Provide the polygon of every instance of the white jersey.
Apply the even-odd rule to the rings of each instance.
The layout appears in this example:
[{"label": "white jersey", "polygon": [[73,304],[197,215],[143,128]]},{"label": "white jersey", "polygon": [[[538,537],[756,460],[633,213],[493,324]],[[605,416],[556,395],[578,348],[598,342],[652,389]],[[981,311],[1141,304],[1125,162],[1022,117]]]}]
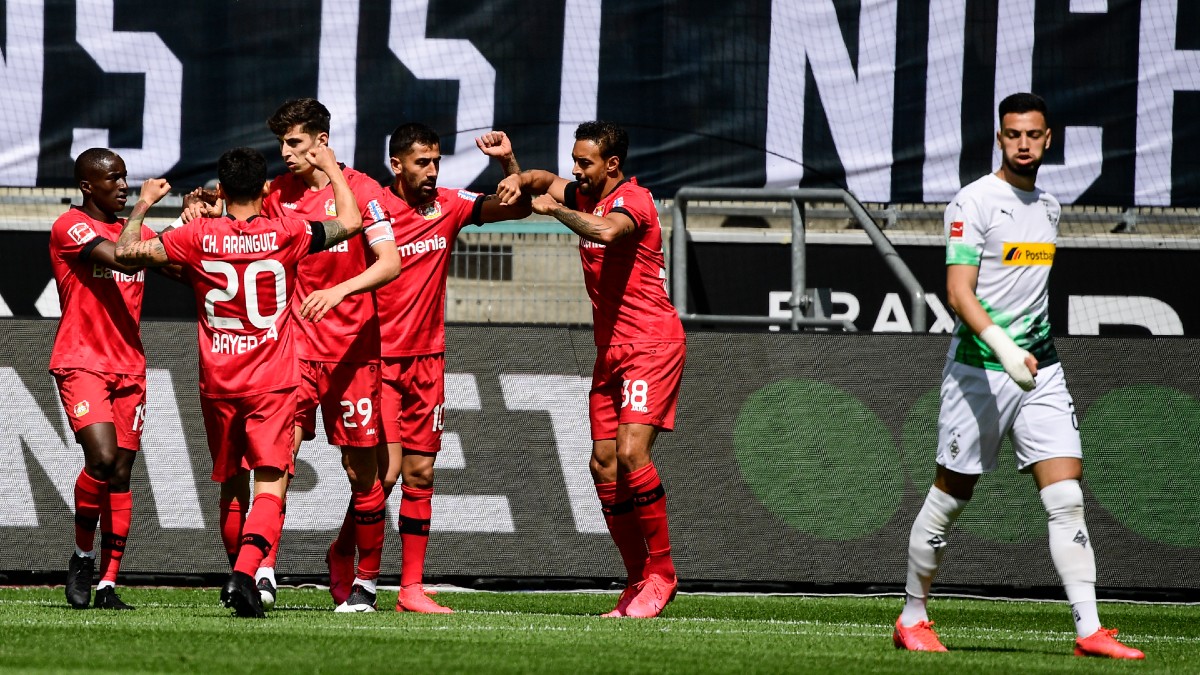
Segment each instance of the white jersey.
[{"label": "white jersey", "polygon": [[[944,223],[947,246],[946,264],[979,266],[976,296],[991,318],[1021,347],[1033,354],[1041,367],[1059,362],[1051,336],[1048,306],[1048,289],[1051,266],[1054,260],[1061,207],[1057,199],[1043,190],[1022,191],[993,174],[989,174],[962,188],[946,210]],[[968,365],[1000,371],[1004,368],[990,348],[959,319],[946,358]]]}]

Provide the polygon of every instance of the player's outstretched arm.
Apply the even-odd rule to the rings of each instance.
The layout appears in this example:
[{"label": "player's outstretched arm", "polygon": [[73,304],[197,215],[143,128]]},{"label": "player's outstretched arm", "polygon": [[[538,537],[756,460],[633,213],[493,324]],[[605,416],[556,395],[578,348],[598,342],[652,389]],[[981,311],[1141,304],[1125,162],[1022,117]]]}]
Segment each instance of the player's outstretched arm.
[{"label": "player's outstretched arm", "polygon": [[514,204],[523,194],[548,194],[560,203],[565,200],[565,189],[569,181],[550,172],[537,169],[523,171],[507,176],[498,184],[496,193],[502,204],[509,205]]},{"label": "player's outstretched arm", "polygon": [[[328,311],[340,304],[347,297],[365,292],[373,291],[394,280],[400,275],[401,261],[394,239],[388,238],[371,243],[371,249],[377,258],[367,269],[354,277],[329,288],[315,291],[305,298],[300,309],[300,317],[316,322],[320,321]],[[381,221],[384,227],[391,227],[387,221]],[[367,233],[371,232],[374,228],[368,228]]]},{"label": "player's outstretched arm", "polygon": [[947,265],[947,289],[948,303],[959,318],[995,352],[1006,372],[1023,390],[1028,391],[1034,388],[1038,362],[1030,353],[1020,347],[995,323],[979,301],[976,295],[979,267],[972,265]]},{"label": "player's outstretched arm", "polygon": [[332,149],[324,145],[317,145],[308,151],[308,161],[316,168],[324,172],[330,179],[333,191],[336,211],[338,215],[335,219],[322,221],[325,232],[325,248],[328,248],[361,232],[363,223],[356,199],[343,174]]},{"label": "player's outstretched arm", "polygon": [[608,245],[635,230],[635,222],[623,213],[615,212],[602,217],[569,209],[548,193],[535,197],[531,204],[534,212],[554,217],[581,237],[590,241]]},{"label": "player's outstretched arm", "polygon": [[160,239],[156,236],[147,240],[140,239],[144,219],[150,208],[169,192],[171,186],[164,178],[146,180],[142,186],[139,198],[119,237],[114,250],[114,259],[121,264],[145,267],[159,267],[170,263]]}]

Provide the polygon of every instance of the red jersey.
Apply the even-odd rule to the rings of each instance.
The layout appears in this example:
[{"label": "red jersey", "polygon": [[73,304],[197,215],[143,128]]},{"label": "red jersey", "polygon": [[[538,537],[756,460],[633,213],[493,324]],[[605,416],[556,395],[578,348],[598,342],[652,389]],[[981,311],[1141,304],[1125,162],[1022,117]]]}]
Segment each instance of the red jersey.
[{"label": "red jersey", "polygon": [[[110,224],[94,219],[78,207],[73,207],[54,222],[50,235],[50,258],[59,296],[61,316],[49,363],[50,369],[81,368],[104,373],[145,375],[145,360],[139,328],[144,288],[144,269],[131,275],[116,271],[87,259],[92,250],[104,240],[116,242],[125,223],[124,218]],[[155,237],[154,231],[143,225],[142,238]]]},{"label": "red jersey", "polygon": [[392,216],[392,227],[402,262],[401,278],[396,282],[385,286],[377,291],[382,328],[382,355],[386,357],[403,357],[444,353],[445,298],[449,263],[457,235],[467,224],[481,224],[482,194],[464,190],[438,188],[436,199],[414,209],[391,188],[383,191],[386,208]]},{"label": "red jersey", "polygon": [[[368,247],[379,241],[392,238],[387,214],[381,204],[381,187],[375,180],[355,170],[343,166],[343,172],[361,210],[364,230],[363,235],[353,237],[302,261],[299,266],[293,310],[298,315],[299,306],[310,293],[334,286],[363,272],[374,258]],[[361,293],[345,298],[338,306],[330,310],[319,323],[299,319],[297,353],[300,359],[329,362],[365,363],[379,361],[379,324],[374,293]],[[271,218],[298,218],[318,222],[337,217],[332,185],[311,191],[298,176],[288,173],[274,179],[263,205],[264,214]]]},{"label": "red jersey", "polygon": [[579,193],[575,181],[566,186],[565,206],[602,217],[610,213],[622,213],[634,222],[635,230],[607,246],[581,238],[579,244],[586,288],[592,302],[596,345],[600,346],[646,342],[685,342],[685,334],[677,312],[670,301],[665,287],[666,277],[662,235],[657,211],[651,194],[631,177],[622,181],[599,203]]},{"label": "red jersey", "polygon": [[193,288],[197,306],[199,354],[199,387],[202,395],[213,398],[241,397],[298,386],[299,367],[293,334],[293,317],[288,305],[296,291],[296,269],[299,261],[309,253],[314,240],[310,229],[321,225],[293,218],[275,219],[256,216],[245,222],[227,216],[218,218],[197,218],[183,227],[163,234],[161,239],[169,260],[184,267],[183,274]]}]

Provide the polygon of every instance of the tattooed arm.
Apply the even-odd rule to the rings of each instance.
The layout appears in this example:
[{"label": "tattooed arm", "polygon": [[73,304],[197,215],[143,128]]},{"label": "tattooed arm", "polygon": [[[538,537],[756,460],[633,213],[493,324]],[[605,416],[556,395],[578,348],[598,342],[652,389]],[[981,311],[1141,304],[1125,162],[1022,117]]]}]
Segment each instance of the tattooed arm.
[{"label": "tattooed arm", "polygon": [[622,212],[614,212],[602,217],[569,209],[560,203],[549,194],[544,194],[532,199],[532,210],[540,214],[553,216],[581,237],[590,241],[607,245],[634,231],[636,223]]},{"label": "tattooed arm", "polygon": [[140,239],[144,219],[150,208],[169,192],[170,184],[164,179],[148,179],[143,183],[140,196],[118,239],[114,252],[114,260],[121,264],[142,267],[158,267],[166,265],[170,262],[160,240],[157,236],[147,240]]}]

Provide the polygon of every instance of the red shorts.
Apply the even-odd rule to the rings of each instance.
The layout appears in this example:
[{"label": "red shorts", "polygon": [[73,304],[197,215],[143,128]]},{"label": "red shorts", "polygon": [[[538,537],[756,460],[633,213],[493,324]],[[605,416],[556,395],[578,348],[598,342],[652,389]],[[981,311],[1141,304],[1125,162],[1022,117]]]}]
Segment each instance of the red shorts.
[{"label": "red shorts", "polygon": [[140,440],[144,426],[146,407],[145,377],[138,375],[104,373],[72,368],[51,370],[56,380],[59,394],[73,432],[77,433],[85,427],[98,423],[109,422],[114,424],[118,447],[135,451],[140,450]]},{"label": "red shorts", "polygon": [[663,431],[672,431],[686,351],[685,343],[638,343],[599,347],[593,374],[593,381],[589,397],[590,417],[593,440],[615,439],[619,424],[645,424],[657,427]]},{"label": "red shorts", "polygon": [[401,443],[404,448],[420,452],[434,453],[440,451],[444,421],[445,390],[444,385],[444,354],[439,354],[404,357],[384,357],[382,397],[384,434],[388,443]]},{"label": "red shorts", "polygon": [[319,406],[328,441],[335,446],[374,447],[380,443],[380,366],[374,363],[340,363],[300,360],[301,382],[297,390],[298,400],[294,426],[301,427],[305,441],[315,438],[316,411]]},{"label": "red shorts", "polygon": [[212,480],[223,483],[237,475],[244,465],[248,469],[275,468],[292,473],[293,467],[294,424],[297,396],[294,388],[237,398],[212,398],[201,396],[200,401],[213,468]]}]

